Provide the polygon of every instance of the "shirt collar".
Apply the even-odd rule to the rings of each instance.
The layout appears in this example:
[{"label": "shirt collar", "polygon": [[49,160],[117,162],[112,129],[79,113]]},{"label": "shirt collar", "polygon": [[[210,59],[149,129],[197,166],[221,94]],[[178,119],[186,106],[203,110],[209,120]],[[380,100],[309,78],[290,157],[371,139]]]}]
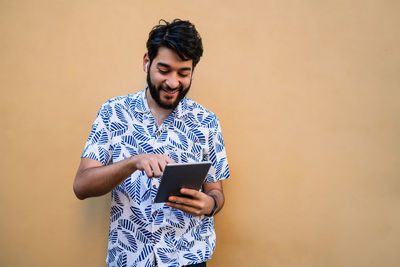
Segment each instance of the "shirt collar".
[{"label": "shirt collar", "polygon": [[146,94],[147,86],[144,90],[139,93],[136,104],[135,103],[135,108],[134,108],[136,112],[143,113],[149,113],[151,112],[148,106],[147,100],[146,98]]},{"label": "shirt collar", "polygon": [[179,103],[177,107],[176,108],[176,117],[179,118],[183,118],[186,114],[188,109],[187,108],[187,99],[185,96]]}]

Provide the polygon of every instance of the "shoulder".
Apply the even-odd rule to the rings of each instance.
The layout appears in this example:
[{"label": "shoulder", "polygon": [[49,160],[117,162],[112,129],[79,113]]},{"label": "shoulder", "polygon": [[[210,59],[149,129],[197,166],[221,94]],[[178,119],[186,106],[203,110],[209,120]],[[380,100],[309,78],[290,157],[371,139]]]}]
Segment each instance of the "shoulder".
[{"label": "shoulder", "polygon": [[138,92],[134,94],[129,94],[121,96],[119,96],[111,98],[104,102],[103,106],[107,106],[114,107],[119,104],[126,105],[128,105],[136,102],[140,97],[141,92]]},{"label": "shoulder", "polygon": [[121,114],[125,112],[129,113],[131,109],[134,110],[136,106],[140,105],[139,103],[143,101],[138,101],[140,98],[140,92],[133,94],[126,94],[128,95],[114,97],[109,99],[102,104],[98,112],[97,116],[102,118],[107,125],[109,122],[117,117],[121,117]]},{"label": "shoulder", "polygon": [[193,122],[193,123],[203,127],[212,128],[218,127],[219,123],[219,121],[217,115],[210,110],[201,105],[195,101],[191,99],[185,97],[183,102],[182,100],[182,112],[181,110],[182,117]]},{"label": "shoulder", "polygon": [[143,101],[141,101],[143,92],[141,91],[133,94],[129,94],[121,96],[119,96],[111,98],[104,102],[100,109],[100,111],[106,111],[111,112],[116,109],[120,109],[123,108],[127,110],[129,110],[133,109],[137,106],[142,104]]}]

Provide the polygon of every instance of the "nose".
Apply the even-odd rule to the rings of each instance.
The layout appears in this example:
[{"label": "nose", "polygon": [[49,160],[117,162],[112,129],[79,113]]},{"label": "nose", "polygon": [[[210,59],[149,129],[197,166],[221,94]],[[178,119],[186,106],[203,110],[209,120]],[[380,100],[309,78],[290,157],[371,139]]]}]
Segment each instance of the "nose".
[{"label": "nose", "polygon": [[174,89],[178,87],[180,82],[179,81],[179,80],[176,74],[172,73],[167,77],[166,84],[166,85],[170,87],[172,89]]}]

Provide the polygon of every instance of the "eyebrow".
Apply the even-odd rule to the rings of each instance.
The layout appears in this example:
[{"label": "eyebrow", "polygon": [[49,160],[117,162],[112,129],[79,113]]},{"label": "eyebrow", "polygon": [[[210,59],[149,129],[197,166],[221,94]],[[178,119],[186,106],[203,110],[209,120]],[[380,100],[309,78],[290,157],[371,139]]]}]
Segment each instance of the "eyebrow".
[{"label": "eyebrow", "polygon": [[[159,62],[158,61],[157,66],[159,66],[169,68],[171,68],[171,66],[165,63]],[[186,67],[179,69],[179,71],[190,71],[193,69],[190,67]]]}]

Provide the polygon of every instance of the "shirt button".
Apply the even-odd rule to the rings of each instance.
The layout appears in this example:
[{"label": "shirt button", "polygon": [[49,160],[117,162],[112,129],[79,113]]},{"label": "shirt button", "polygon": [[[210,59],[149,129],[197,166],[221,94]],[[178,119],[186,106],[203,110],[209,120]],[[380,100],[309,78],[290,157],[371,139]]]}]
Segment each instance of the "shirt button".
[{"label": "shirt button", "polygon": [[159,136],[160,134],[160,132],[158,130],[156,133],[156,136]]},{"label": "shirt button", "polygon": [[155,211],[154,213],[153,211],[153,216],[156,216],[157,215],[157,211]]},{"label": "shirt button", "polygon": [[155,185],[152,186],[154,187],[152,188],[157,189],[157,186]]},{"label": "shirt button", "polygon": [[154,239],[153,242],[156,243],[157,243],[157,239]]}]

